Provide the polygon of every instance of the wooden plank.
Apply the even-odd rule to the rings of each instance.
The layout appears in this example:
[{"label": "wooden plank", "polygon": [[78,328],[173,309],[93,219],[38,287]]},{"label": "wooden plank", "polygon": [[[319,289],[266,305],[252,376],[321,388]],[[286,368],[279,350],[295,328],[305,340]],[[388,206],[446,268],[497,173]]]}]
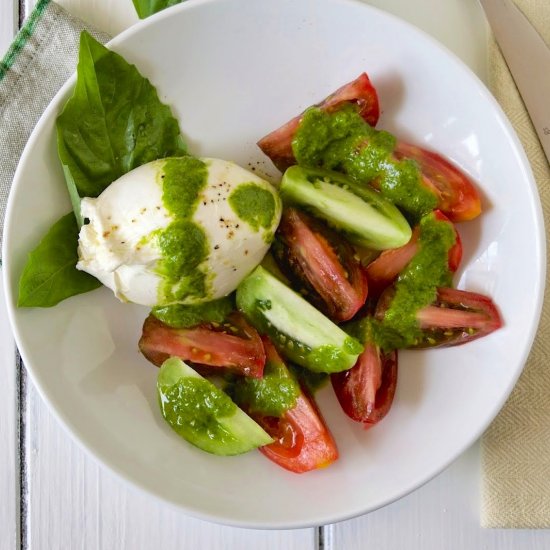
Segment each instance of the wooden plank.
[{"label": "wooden plank", "polygon": [[[7,549],[15,548],[18,537],[19,490],[18,445],[18,421],[17,406],[18,402],[16,352],[7,316],[3,285],[0,279],[0,443],[0,549]],[[0,5],[0,20],[5,12]]]},{"label": "wooden plank", "polygon": [[315,546],[315,529],[289,531],[258,531],[225,527],[196,520],[129,487],[97,464],[72,441],[48,410],[30,383],[27,398],[27,428],[28,514],[27,549],[55,548],[86,549],[149,550],[153,548],[172,550],[184,548],[238,550],[245,548],[260,550],[313,550]]},{"label": "wooden plank", "polygon": [[547,550],[550,546],[550,530],[531,530],[481,529],[479,521],[479,485],[480,467],[479,446],[477,443],[444,472],[423,487],[397,502],[365,516],[325,528],[325,550],[368,550],[373,549],[396,550],[419,550],[434,549],[457,550],[471,549],[502,550]]},{"label": "wooden plank", "polygon": [[[18,427],[18,414],[17,409],[18,401],[16,352],[7,316],[3,285],[0,279],[0,443],[0,549],[15,548],[18,540],[19,484],[18,452],[19,448],[17,435]],[[0,59],[6,53],[18,28],[18,0],[2,0],[0,4]]]},{"label": "wooden plank", "polygon": [[18,27],[18,21],[19,5],[18,0],[2,0],[0,3],[0,59],[3,57],[12,41],[12,39],[17,31]]}]

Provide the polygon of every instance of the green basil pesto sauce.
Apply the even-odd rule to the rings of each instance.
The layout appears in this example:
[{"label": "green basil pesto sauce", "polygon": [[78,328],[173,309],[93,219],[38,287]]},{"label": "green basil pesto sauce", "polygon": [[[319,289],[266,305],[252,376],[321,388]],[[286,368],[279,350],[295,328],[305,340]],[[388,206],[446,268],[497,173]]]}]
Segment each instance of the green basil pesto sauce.
[{"label": "green basil pesto sauce", "polygon": [[320,372],[315,372],[297,365],[289,364],[289,369],[292,373],[299,381],[301,385],[307,389],[309,393],[313,394],[320,389],[325,386],[329,379],[329,374]]},{"label": "green basil pesto sauce", "polygon": [[396,160],[392,154],[396,145],[396,139],[392,134],[372,128],[357,112],[356,108],[350,105],[329,114],[315,107],[308,109],[302,119],[292,142],[293,152],[299,165],[321,167],[328,169],[343,172],[360,183],[369,183],[375,181],[382,194],[394,204],[404,209],[416,220],[437,206],[437,197],[421,183],[421,175],[417,163],[411,160]]},{"label": "green basil pesto sauce", "polygon": [[284,364],[268,360],[265,365],[263,377],[259,379],[242,377],[238,379],[228,390],[234,401],[243,406],[253,415],[258,414],[267,416],[280,417],[288,410],[293,408],[300,393],[299,385],[289,372]]},{"label": "green basil pesto sauce", "polygon": [[375,323],[372,317],[367,316],[355,321],[348,322],[344,327],[345,331],[364,345],[375,341],[374,332]]},{"label": "green basil pesto sauce", "polygon": [[162,177],[163,181],[163,201],[164,205],[169,212],[181,218],[190,218],[196,209],[201,191],[206,187],[208,172],[208,168],[206,164],[199,159],[189,156],[177,158],[168,158],[164,164]]},{"label": "green basil pesto sauce", "polygon": [[[274,195],[268,190],[261,187],[255,183],[243,183],[238,186],[230,195],[228,199],[229,205],[239,218],[245,222],[257,233],[261,228],[268,229],[272,227],[276,211],[276,204]],[[272,232],[268,232],[268,238],[272,238]]]},{"label": "green basil pesto sauce", "polygon": [[190,328],[198,325],[202,323],[215,323],[222,324],[235,307],[233,297],[228,297],[230,296],[204,303],[187,305],[181,304],[175,304],[167,306],[153,308],[152,313],[155,317],[171,327],[178,328]]},{"label": "green basil pesto sauce", "polygon": [[188,220],[175,220],[158,236],[158,241],[162,254],[162,259],[157,262],[157,272],[163,276],[163,281],[159,288],[165,301],[171,302],[182,301],[189,297],[205,297],[207,293],[207,284],[206,275],[198,266],[208,258],[208,245],[205,233],[201,227],[192,221]]},{"label": "green basil pesto sauce", "polygon": [[185,377],[172,386],[159,388],[160,404],[163,416],[173,429],[180,435],[189,440],[206,438],[223,444],[235,442],[236,438],[218,422],[220,418],[233,416],[237,410],[236,406],[227,395],[219,391],[214,392],[210,383],[204,379]]},{"label": "green basil pesto sauce", "polygon": [[363,350],[362,346],[354,339],[348,337],[341,348],[333,345],[325,345],[312,349],[307,358],[309,368],[317,372],[338,372],[346,369],[349,364],[350,355],[359,355]]},{"label": "green basil pesto sauce", "polygon": [[192,157],[168,158],[163,167],[161,176],[163,192],[162,196],[164,207],[174,217],[174,221],[158,234],[158,242],[163,257],[157,264],[157,271],[163,278],[163,282],[159,285],[160,303],[182,301],[189,298],[204,298],[208,291],[207,274],[199,267],[207,258],[209,249],[206,234],[202,228],[191,219],[197,207],[200,194],[207,184],[208,169],[206,164],[200,160]]},{"label": "green basil pesto sauce", "polygon": [[413,344],[422,335],[416,317],[417,311],[433,302],[436,297],[436,289],[441,286],[445,287],[451,285],[452,275],[448,267],[448,251],[455,243],[455,235],[453,227],[447,222],[435,219],[434,214],[430,213],[422,218],[420,222],[419,251],[399,276],[395,286],[396,291],[390,306],[381,322],[374,322],[373,326],[374,338],[381,348],[389,351],[394,349],[405,348]]}]

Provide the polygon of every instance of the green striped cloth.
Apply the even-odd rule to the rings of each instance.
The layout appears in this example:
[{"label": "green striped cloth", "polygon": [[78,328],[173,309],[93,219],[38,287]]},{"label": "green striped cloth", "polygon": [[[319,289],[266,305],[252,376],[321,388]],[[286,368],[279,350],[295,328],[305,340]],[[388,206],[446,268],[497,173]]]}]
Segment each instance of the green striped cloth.
[{"label": "green striped cloth", "polygon": [[104,43],[109,39],[107,35],[94,31],[50,0],[40,0],[26,21],[6,54],[0,63],[0,240],[2,236],[6,203],[13,178],[19,159],[33,129],[45,109],[55,94],[76,68],[80,32],[85,29]]}]

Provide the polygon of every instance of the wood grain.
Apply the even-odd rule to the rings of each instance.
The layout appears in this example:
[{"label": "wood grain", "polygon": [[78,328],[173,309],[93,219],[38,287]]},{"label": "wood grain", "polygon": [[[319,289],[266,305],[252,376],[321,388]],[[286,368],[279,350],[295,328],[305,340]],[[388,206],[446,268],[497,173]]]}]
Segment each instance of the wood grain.
[{"label": "wood grain", "polygon": [[[15,549],[18,536],[19,490],[18,457],[18,431],[17,404],[18,398],[16,361],[15,363],[16,352],[7,316],[2,280],[0,280],[0,549]],[[0,21],[5,12],[0,6]]]},{"label": "wood grain", "polygon": [[0,59],[3,57],[9,46],[18,28],[18,0],[0,0]]},{"label": "wood grain", "polygon": [[[18,497],[19,489],[18,456],[18,421],[17,408],[18,394],[17,385],[16,352],[7,315],[3,286],[4,281],[0,280],[0,549],[11,549],[16,547],[18,536],[19,501]],[[0,59],[4,56],[17,30],[18,24],[18,0],[0,0]]]},{"label": "wood grain", "polygon": [[325,550],[365,550],[370,549],[397,550],[440,550],[547,550],[550,546],[550,530],[529,530],[481,529],[479,521],[479,489],[480,469],[479,444],[476,443],[472,448],[440,475],[423,487],[391,505],[362,517],[327,527],[325,537]]}]

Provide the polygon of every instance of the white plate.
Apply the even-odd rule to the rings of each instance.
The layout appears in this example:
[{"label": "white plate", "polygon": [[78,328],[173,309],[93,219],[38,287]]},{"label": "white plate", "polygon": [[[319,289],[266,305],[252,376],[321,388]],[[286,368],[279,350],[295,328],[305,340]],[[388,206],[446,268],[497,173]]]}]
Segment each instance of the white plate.
[{"label": "white plate", "polygon": [[74,78],[59,93],[41,119],[24,152],[9,201],[4,248],[7,298],[16,339],[32,378],[43,397],[75,438],[104,464],[135,485],[199,517],[233,525],[270,528],[301,527],[338,521],[375,509],[406,494],[443,469],[480,435],[504,402],[521,371],[536,330],[542,300],[545,253],[541,209],[531,172],[518,140],[494,99],[469,69],[427,35],[389,15],[359,3],[343,0],[197,0],[174,7],[140,24],[113,40],[112,47],[132,62],[156,85],[163,100],[171,104],[195,154],[232,159],[243,165],[264,160],[254,141],[366,69],[378,89],[383,109],[380,126],[442,152],[468,172],[481,186],[485,212],[481,218],[460,228],[466,252],[459,287],[491,294],[502,311],[506,326],[495,334],[462,347],[400,354],[400,375],[395,403],[388,417],[368,433],[345,417],[327,388],[320,394],[320,405],[340,447],[341,459],[327,469],[299,476],[286,472],[255,453],[228,459],[202,453],[178,438],[163,421],[156,405],[155,381],[157,371],[139,355],[136,345],[147,309],[118,303],[106,289],[75,297],[51,309],[16,310],[17,281],[27,254],[55,219],[70,209],[55,145],[54,122],[74,82]]}]

